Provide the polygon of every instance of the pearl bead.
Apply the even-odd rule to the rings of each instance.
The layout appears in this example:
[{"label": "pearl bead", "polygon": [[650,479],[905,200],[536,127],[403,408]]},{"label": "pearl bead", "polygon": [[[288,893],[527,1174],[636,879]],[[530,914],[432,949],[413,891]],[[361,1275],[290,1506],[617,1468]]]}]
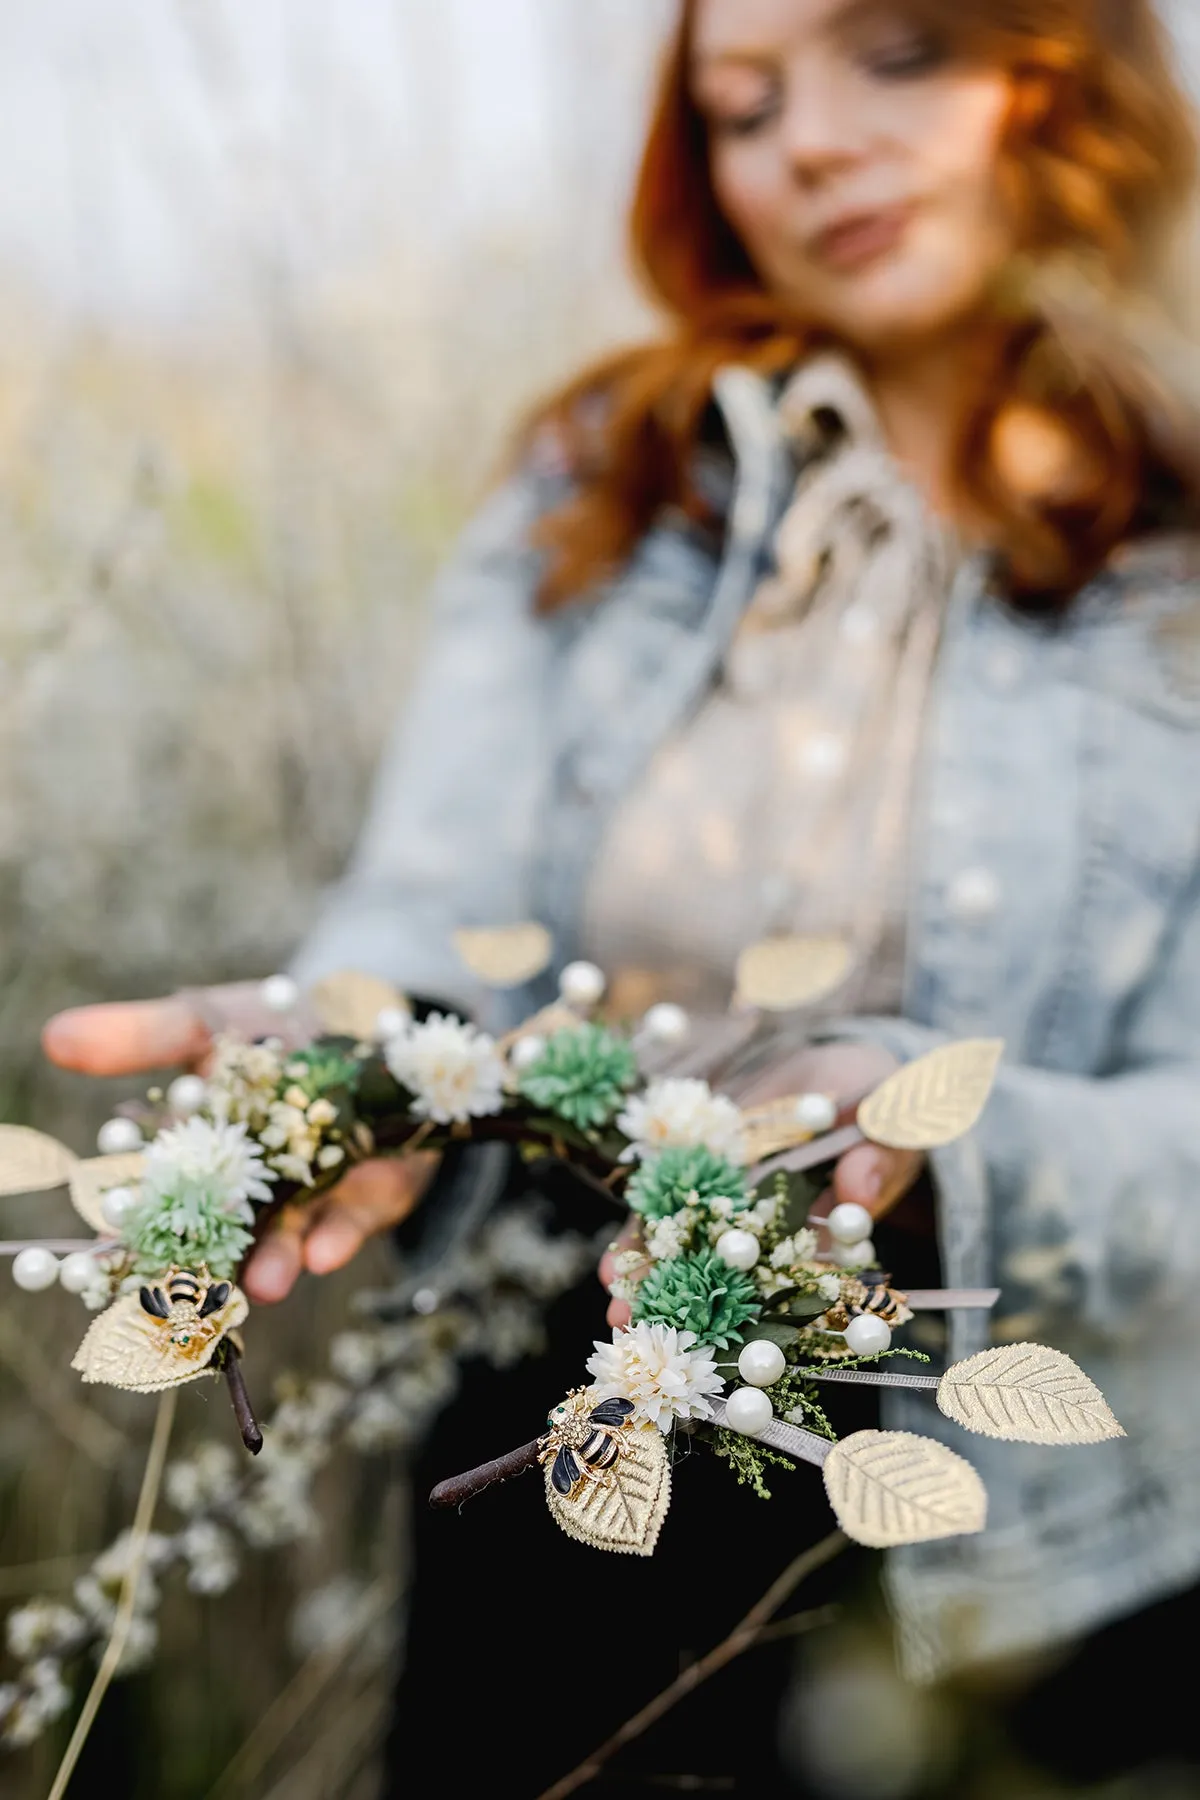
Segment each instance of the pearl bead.
[{"label": "pearl bead", "polygon": [[828,1217],[826,1224],[832,1238],[843,1244],[857,1244],[870,1238],[873,1225],[873,1218],[866,1208],[856,1203],[841,1203],[833,1208]]},{"label": "pearl bead", "polygon": [[832,1248],[832,1259],[836,1266],[846,1268],[871,1267],[875,1266],[876,1253],[873,1243],[868,1239],[854,1244],[842,1244],[835,1242]]},{"label": "pearl bead", "polygon": [[561,997],[568,1005],[585,1008],[597,1005],[605,990],[606,982],[604,974],[594,963],[578,961],[565,966],[559,977],[559,989]]},{"label": "pearl bead", "polygon": [[94,1283],[97,1272],[97,1262],[90,1252],[74,1252],[65,1257],[58,1269],[58,1278],[61,1285],[68,1293],[81,1294]]},{"label": "pearl bead", "polygon": [[375,1034],[378,1039],[385,1042],[397,1038],[404,1033],[411,1022],[411,1016],[398,1007],[386,1007],[378,1013],[375,1024]]},{"label": "pearl bead", "polygon": [[846,1328],[844,1335],[847,1346],[858,1356],[877,1356],[890,1348],[892,1337],[891,1329],[884,1320],[868,1313],[864,1313],[853,1318]]},{"label": "pearl bead", "polygon": [[519,1073],[526,1071],[541,1058],[546,1048],[546,1041],[541,1035],[531,1034],[516,1041],[510,1053],[510,1061],[513,1068]]},{"label": "pearl bead", "polygon": [[826,1094],[813,1092],[801,1095],[795,1103],[795,1116],[798,1124],[818,1135],[830,1131],[838,1118],[836,1102]]},{"label": "pearl bead", "polygon": [[744,1435],[753,1437],[761,1434],[767,1427],[774,1416],[774,1409],[768,1396],[758,1387],[746,1387],[733,1390],[726,1402],[726,1424],[732,1429]]},{"label": "pearl bead", "polygon": [[143,1137],[140,1128],[133,1120],[122,1117],[113,1117],[100,1128],[97,1138],[98,1149],[103,1156],[133,1152],[143,1148]]},{"label": "pearl bead", "polygon": [[744,1230],[734,1228],[724,1232],[716,1242],[716,1254],[733,1268],[743,1272],[749,1272],[757,1265],[760,1255],[759,1241],[753,1234]]},{"label": "pearl bead", "polygon": [[300,997],[299,985],[290,977],[282,974],[276,974],[264,980],[260,986],[259,995],[264,1007],[273,1012],[284,1013],[294,1009]]},{"label": "pearl bead", "polygon": [[436,1312],[441,1302],[439,1293],[433,1288],[423,1287],[414,1294],[412,1300],[413,1309],[420,1315],[429,1316]]},{"label": "pearl bead", "polygon": [[126,1187],[115,1187],[105,1192],[100,1202],[100,1212],[106,1224],[118,1231],[122,1229],[127,1218],[137,1203],[137,1197],[133,1191]]},{"label": "pearl bead", "polygon": [[193,1074],[185,1074],[176,1078],[168,1087],[166,1098],[173,1112],[185,1117],[195,1113],[204,1105],[207,1097],[207,1085],[201,1076]]},{"label": "pearl bead", "polygon": [[786,1360],[782,1350],[775,1342],[765,1339],[759,1339],[746,1343],[738,1358],[738,1371],[743,1380],[753,1388],[767,1388],[780,1379],[786,1369]]},{"label": "pearl bead", "polygon": [[58,1261],[52,1253],[42,1247],[30,1246],[18,1253],[13,1260],[12,1270],[13,1278],[17,1286],[26,1291],[33,1292],[45,1290],[54,1284],[58,1277]]},{"label": "pearl bead", "polygon": [[642,1020],[642,1032],[649,1041],[665,1046],[677,1045],[687,1038],[690,1028],[689,1014],[681,1007],[672,1003],[664,1002],[655,1005],[648,1009]]}]

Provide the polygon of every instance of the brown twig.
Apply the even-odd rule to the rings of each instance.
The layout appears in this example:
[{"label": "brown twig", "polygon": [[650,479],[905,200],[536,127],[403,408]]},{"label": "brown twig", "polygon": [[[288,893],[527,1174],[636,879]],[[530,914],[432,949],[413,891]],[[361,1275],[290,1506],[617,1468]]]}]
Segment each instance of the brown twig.
[{"label": "brown twig", "polygon": [[244,1445],[252,1455],[257,1455],[263,1447],[263,1435],[255,1417],[240,1365],[240,1354],[227,1337],[220,1346],[215,1361],[226,1379],[233,1409]]},{"label": "brown twig", "polygon": [[429,1496],[429,1504],[436,1508],[456,1508],[481,1494],[489,1485],[515,1478],[537,1465],[541,1440],[534,1440],[521,1447],[463,1474],[445,1479],[434,1487]]},{"label": "brown twig", "polygon": [[563,1800],[593,1780],[618,1752],[634,1741],[698,1687],[758,1641],[769,1621],[802,1581],[846,1549],[849,1541],[839,1529],[793,1560],[733,1631],[702,1659],[692,1665],[645,1707],[622,1725],[583,1762],[539,1796],[537,1800]]}]

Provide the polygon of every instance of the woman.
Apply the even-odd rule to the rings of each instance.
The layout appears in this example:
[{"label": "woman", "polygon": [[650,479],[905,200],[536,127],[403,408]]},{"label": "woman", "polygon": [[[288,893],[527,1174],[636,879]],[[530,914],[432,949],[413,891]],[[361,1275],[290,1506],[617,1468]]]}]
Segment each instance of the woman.
[{"label": "woman", "polygon": [[[1003,1285],[1001,1333],[1059,1342],[1096,1376],[1131,1435],[1089,1457],[973,1443],[994,1518],[983,1536],[895,1554],[888,1579],[907,1667],[919,1676],[1074,1637],[1191,1584],[1200,1570],[1200,1424],[1182,1376],[1198,1330],[1187,1306],[1200,1256],[1200,940],[1197,778],[1200,773],[1200,612],[1193,579],[1194,437],[1158,320],[1168,242],[1193,188],[1192,123],[1171,78],[1148,0],[693,0],[685,6],[643,163],[633,225],[642,266],[671,319],[664,339],[590,372],[547,411],[517,472],[469,531],[440,588],[437,636],[347,879],[298,960],[302,978],[353,965],[488,1017],[448,946],[454,926],[538,917],[554,928],[560,961],[588,954],[619,975],[621,999],[680,998],[702,1012],[723,1002],[740,945],[771,930],[838,930],[856,950],[850,1012],[799,1052],[778,1040],[770,1082],[853,1095],[887,1067],[953,1035],[1002,1035],[1008,1059],[974,1138],[932,1159],[942,1271],[948,1283]],[[446,1766],[463,1790],[487,1768],[554,1772],[569,1744],[582,1752],[651,1691],[619,1622],[632,1616],[670,1676],[681,1644],[703,1649],[795,1546],[795,1508],[759,1510],[718,1471],[705,1531],[738,1546],[738,1580],[696,1574],[698,1510],[675,1533],[683,1563],[596,1568],[545,1530],[514,1573],[529,1492],[491,1499],[425,1543],[409,1665],[428,1705],[454,1681],[475,1724]],[[258,1251],[245,1282],[257,1300],[281,1299],[303,1268],[320,1274],[410,1211],[429,1172],[368,1164],[309,1222],[289,1223]],[[204,1055],[207,1011],[186,998],[63,1015],[46,1028],[47,1051],[64,1066],[110,1074]],[[835,1189],[883,1215],[916,1183],[916,1162],[864,1147],[841,1160]],[[499,1448],[487,1385],[468,1390],[471,1429],[438,1441]],[[584,1297],[556,1361],[575,1369],[592,1320]],[[537,1625],[520,1659],[497,1653],[498,1638],[530,1614]],[[558,1365],[530,1377],[531,1407],[557,1391]],[[953,1355],[982,1341],[965,1314],[952,1323]],[[940,1427],[911,1404],[891,1417]]]}]

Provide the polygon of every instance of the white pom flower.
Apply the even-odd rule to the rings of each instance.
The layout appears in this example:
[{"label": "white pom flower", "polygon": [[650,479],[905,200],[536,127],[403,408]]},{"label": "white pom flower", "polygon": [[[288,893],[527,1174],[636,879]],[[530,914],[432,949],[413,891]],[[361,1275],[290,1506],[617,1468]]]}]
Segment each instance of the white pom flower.
[{"label": "white pom flower", "polygon": [[388,1067],[399,1083],[414,1095],[413,1112],[438,1124],[463,1123],[471,1117],[499,1113],[503,1104],[504,1065],[492,1039],[471,1024],[434,1012],[423,1023],[413,1023],[386,1044],[385,1055]]},{"label": "white pom flower", "polygon": [[707,1082],[692,1078],[664,1078],[653,1081],[643,1095],[631,1098],[616,1123],[631,1141],[621,1160],[649,1157],[669,1147],[704,1147],[734,1163],[742,1161],[742,1116],[735,1103],[726,1096],[713,1094]]},{"label": "white pom flower", "polygon": [[146,1150],[142,1192],[147,1199],[180,1202],[197,1194],[248,1224],[254,1220],[250,1202],[271,1200],[270,1182],[275,1177],[263,1162],[257,1144],[247,1140],[247,1125],[215,1123],[194,1116],[180,1124],[160,1132]]},{"label": "white pom flower", "polygon": [[585,1366],[595,1380],[593,1391],[597,1400],[616,1396],[634,1402],[636,1417],[652,1422],[665,1434],[677,1418],[710,1419],[713,1410],[708,1396],[722,1392],[723,1383],[708,1347],[695,1348],[696,1334],[660,1323],[642,1322],[623,1330],[614,1331],[611,1345],[596,1340],[594,1353]]}]

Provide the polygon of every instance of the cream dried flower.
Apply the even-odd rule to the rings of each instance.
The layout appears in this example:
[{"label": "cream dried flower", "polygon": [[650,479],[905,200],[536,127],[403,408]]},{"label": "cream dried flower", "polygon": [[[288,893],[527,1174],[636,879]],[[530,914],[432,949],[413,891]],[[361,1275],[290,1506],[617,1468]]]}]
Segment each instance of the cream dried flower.
[{"label": "cream dried flower", "polygon": [[422,1023],[413,1023],[386,1044],[385,1057],[391,1073],[414,1097],[413,1112],[438,1124],[464,1123],[471,1117],[499,1113],[503,1104],[505,1067],[492,1039],[471,1024],[434,1012]]},{"label": "cream dried flower", "polygon": [[592,1391],[597,1400],[619,1396],[634,1402],[634,1417],[649,1421],[665,1434],[676,1419],[710,1419],[713,1410],[708,1396],[722,1392],[723,1384],[710,1351],[703,1347],[694,1350],[696,1334],[660,1323],[641,1322],[624,1330],[615,1330],[611,1345],[595,1340],[595,1352],[585,1366],[596,1382]]},{"label": "cream dried flower", "polygon": [[247,1138],[246,1124],[213,1123],[196,1116],[160,1132],[147,1148],[142,1182],[143,1198],[151,1202],[183,1202],[197,1195],[247,1224],[253,1221],[252,1201],[270,1201],[272,1174],[263,1163],[258,1145]]},{"label": "cream dried flower", "polygon": [[663,1078],[651,1082],[644,1094],[630,1099],[616,1123],[631,1141],[621,1160],[651,1157],[669,1147],[703,1147],[735,1164],[742,1162],[742,1116],[735,1103],[726,1096],[714,1094],[706,1081],[693,1078]]}]

